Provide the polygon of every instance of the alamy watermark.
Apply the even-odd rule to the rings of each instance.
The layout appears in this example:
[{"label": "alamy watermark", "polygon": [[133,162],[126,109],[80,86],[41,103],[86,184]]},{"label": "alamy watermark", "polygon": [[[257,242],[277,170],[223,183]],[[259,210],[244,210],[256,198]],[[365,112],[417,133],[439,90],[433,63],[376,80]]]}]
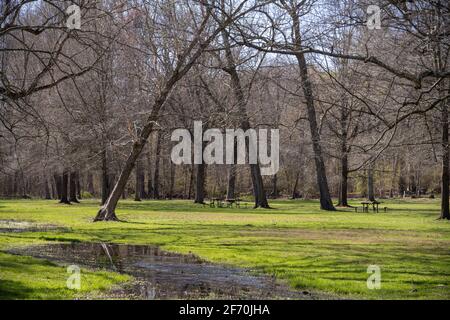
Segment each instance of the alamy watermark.
[{"label": "alamy watermark", "polygon": [[[279,129],[270,129],[270,153],[269,155],[268,129],[249,129],[244,132],[242,129],[225,129],[225,131],[218,129],[208,129],[203,133],[202,121],[194,121],[194,126],[193,135],[188,129],[177,129],[172,132],[171,140],[180,142],[172,148],[171,159],[174,164],[245,164],[248,157],[248,164],[261,164],[261,175],[273,175],[277,173],[279,169]],[[246,139],[248,142],[248,154],[246,151]],[[205,147],[204,142],[209,142]],[[235,152],[235,143],[236,145],[236,155]]]},{"label": "alamy watermark", "polygon": [[369,290],[380,289],[381,289],[381,268],[377,265],[369,265],[367,269],[367,273],[371,275],[367,278],[367,287]]},{"label": "alamy watermark", "polygon": [[66,15],[67,13],[68,17],[66,21],[66,26],[67,28],[72,30],[73,29],[80,30],[81,28],[81,10],[79,6],[74,4],[69,6],[66,10]]},{"label": "alamy watermark", "polygon": [[81,274],[80,267],[76,265],[71,265],[67,267],[67,273],[71,274],[70,275],[67,279],[66,281],[66,285],[68,289],[75,290],[80,290],[81,288]]},{"label": "alamy watermark", "polygon": [[367,8],[367,20],[366,24],[369,29],[370,30],[381,29],[381,10],[379,6],[377,5],[369,5]]}]

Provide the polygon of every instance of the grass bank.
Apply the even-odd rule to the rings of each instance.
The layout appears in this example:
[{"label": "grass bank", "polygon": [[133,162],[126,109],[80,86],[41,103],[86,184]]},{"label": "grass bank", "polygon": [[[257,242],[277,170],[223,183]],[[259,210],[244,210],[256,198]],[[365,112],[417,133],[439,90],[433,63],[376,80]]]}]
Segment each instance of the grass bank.
[{"label": "grass bank", "polygon": [[[103,241],[134,244],[156,244],[166,249],[185,253],[192,252],[210,261],[251,268],[286,281],[295,288],[318,290],[339,295],[346,298],[391,299],[450,299],[450,222],[436,220],[439,214],[439,200],[435,199],[387,200],[382,204],[390,209],[386,213],[355,213],[352,209],[333,212],[320,211],[317,201],[294,200],[271,201],[272,210],[243,208],[235,209],[201,207],[188,201],[121,201],[117,215],[128,222],[91,222],[98,208],[98,201],[88,200],[70,206],[58,204],[54,201],[34,200],[0,200],[0,220],[10,219],[31,221],[44,224],[55,224],[65,228],[42,232],[0,233],[0,250],[31,244],[59,241]],[[79,294],[65,288],[66,269],[43,260],[0,253],[0,298],[72,298]],[[127,280],[126,276],[108,272],[93,272],[85,271],[84,293],[106,289],[119,282]],[[378,265],[381,271],[381,290],[368,290],[366,283],[368,276],[367,269],[369,265]]]}]

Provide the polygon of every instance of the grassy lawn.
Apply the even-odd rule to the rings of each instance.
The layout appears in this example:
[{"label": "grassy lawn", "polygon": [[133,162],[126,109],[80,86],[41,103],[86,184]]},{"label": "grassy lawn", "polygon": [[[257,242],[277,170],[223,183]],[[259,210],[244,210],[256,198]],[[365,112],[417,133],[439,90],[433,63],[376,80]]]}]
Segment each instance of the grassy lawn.
[{"label": "grassy lawn", "polygon": [[[117,215],[128,222],[91,222],[98,207],[98,202],[86,200],[79,204],[69,206],[58,204],[54,201],[32,200],[0,201],[0,220],[7,219],[24,220],[67,227],[67,230],[55,230],[46,232],[0,233],[0,250],[43,242],[66,241],[104,241],[135,244],[158,244],[165,249],[186,253],[191,252],[211,261],[251,268],[287,281],[292,287],[329,292],[347,298],[392,299],[450,299],[450,222],[436,220],[439,214],[439,200],[423,199],[391,200],[382,203],[389,208],[388,213],[355,213],[352,209],[329,212],[320,211],[318,202],[301,200],[295,201],[272,201],[273,210],[233,209],[220,208],[212,209],[195,205],[188,201],[121,201]],[[76,293],[64,287],[67,276],[65,268],[37,259],[0,253],[0,298],[73,298]],[[115,283],[127,280],[127,277],[109,272],[84,271],[82,291],[87,292],[106,289]],[[378,265],[381,269],[381,290],[368,290],[366,283],[368,276],[367,269],[368,265]]]}]

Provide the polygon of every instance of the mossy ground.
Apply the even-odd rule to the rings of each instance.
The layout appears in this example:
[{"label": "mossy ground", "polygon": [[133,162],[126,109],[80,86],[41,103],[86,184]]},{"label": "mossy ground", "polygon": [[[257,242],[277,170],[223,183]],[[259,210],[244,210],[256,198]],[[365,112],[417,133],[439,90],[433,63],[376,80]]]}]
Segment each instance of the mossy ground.
[{"label": "mossy ground", "polygon": [[[61,205],[55,201],[33,200],[0,200],[0,220],[10,219],[32,221],[45,224],[55,224],[68,229],[43,232],[0,233],[0,250],[19,246],[60,241],[104,241],[133,244],[155,244],[167,249],[184,253],[192,252],[207,260],[222,263],[251,268],[286,281],[294,288],[318,290],[349,298],[388,299],[450,299],[450,222],[439,220],[439,199],[411,199],[407,200],[385,200],[382,206],[389,207],[386,213],[355,213],[353,209],[340,209],[336,212],[319,211],[318,201],[292,200],[271,201],[272,210],[244,208],[237,209],[201,207],[188,201],[121,201],[117,211],[118,217],[127,222],[91,222],[98,208],[98,200],[83,200],[81,204]],[[6,299],[23,298],[39,299],[72,298],[107,289],[117,283],[128,280],[127,276],[105,271],[83,271],[82,292],[75,292],[66,288],[67,273],[65,268],[43,260],[0,253],[0,298]],[[368,276],[367,269],[369,265],[378,265],[381,269],[381,290],[368,290],[366,283]]]}]

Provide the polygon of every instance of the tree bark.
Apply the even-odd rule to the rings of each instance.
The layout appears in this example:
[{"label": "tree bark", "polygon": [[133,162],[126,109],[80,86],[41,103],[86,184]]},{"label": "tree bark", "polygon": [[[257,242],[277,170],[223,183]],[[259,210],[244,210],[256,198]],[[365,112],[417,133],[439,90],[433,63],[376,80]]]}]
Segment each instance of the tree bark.
[{"label": "tree bark", "polygon": [[203,204],[204,204],[205,193],[204,190],[205,181],[206,173],[206,166],[203,162],[202,164],[197,164],[196,167],[196,179],[195,198],[194,203]]},{"label": "tree bark", "polygon": [[292,199],[297,199],[299,194],[298,190],[298,186],[300,173],[301,172],[297,171],[295,179],[295,181],[292,191]]},{"label": "tree bark", "polygon": [[160,197],[160,163],[161,157],[160,159],[161,151],[161,142],[162,144],[161,132],[157,132],[157,142],[156,147],[155,162],[155,166],[153,178],[153,198],[155,199],[159,199]]},{"label": "tree bark", "polygon": [[72,202],[79,203],[78,199],[77,198],[77,187],[76,189],[77,181],[77,176],[75,171],[71,171],[73,172],[70,172],[70,183],[69,202]]},{"label": "tree bark", "polygon": [[195,172],[194,168],[194,164],[192,164],[190,168],[190,175],[188,191],[188,197],[186,198],[191,199],[192,197],[192,192],[194,180],[194,172]]},{"label": "tree bark", "polygon": [[53,176],[54,178],[55,187],[56,195],[56,199],[61,199],[62,197],[62,176],[56,173],[55,172]]},{"label": "tree bark", "polygon": [[338,206],[346,207],[350,206],[348,204],[348,156],[346,151],[342,156],[341,161],[340,179],[339,190],[339,197]]},{"label": "tree bark", "polygon": [[61,180],[61,194],[60,203],[69,204],[70,204],[68,197],[68,189],[69,177],[69,173],[67,169],[64,169],[63,172]]},{"label": "tree bark", "polygon": [[375,201],[374,184],[374,183],[373,164],[370,164],[368,169],[367,170],[367,180],[368,186],[367,184],[368,194],[368,200],[371,201]]},{"label": "tree bark", "polygon": [[108,198],[109,194],[109,188],[110,190],[109,183],[108,163],[106,147],[102,152],[102,169],[101,167],[102,174],[101,176],[102,184],[101,192],[102,198],[101,202],[103,206],[106,202]]},{"label": "tree bark", "polygon": [[310,127],[314,156],[316,171],[316,176],[320,194],[320,205],[323,210],[335,211],[336,210],[332,202],[327,179],[325,166],[323,158],[319,131],[318,128],[312,88],[308,73],[306,60],[304,55],[301,51],[302,47],[302,40],[300,32],[300,23],[296,6],[290,10],[290,14],[293,21],[294,42],[294,49],[300,52],[295,55],[299,66],[300,75],[303,92],[306,100],[307,112],[308,120]]},{"label": "tree bark", "polygon": [[87,189],[89,193],[93,196],[95,196],[95,191],[94,187],[93,176],[91,171],[88,171],[87,176]]},{"label": "tree bark", "polygon": [[48,183],[48,180],[45,174],[43,174],[44,193],[44,196],[46,200],[50,200],[51,199],[51,195]]},{"label": "tree bark", "polygon": [[134,201],[141,201],[141,195],[142,197],[141,191],[142,186],[143,188],[142,181],[141,177],[142,175],[141,170],[141,166],[140,159],[137,159],[135,169],[135,196]]},{"label": "tree bark", "polygon": [[278,175],[276,174],[274,174],[272,178],[272,195],[271,193],[272,198],[276,198],[275,199],[279,197],[278,184]]},{"label": "tree bark", "polygon": [[81,193],[81,187],[80,174],[78,170],[75,172],[76,176],[76,185],[77,195],[78,199],[81,199],[82,198]]},{"label": "tree bark", "polygon": [[236,166],[235,164],[231,164],[229,167],[228,177],[227,186],[227,199],[234,199],[235,197],[236,176]]},{"label": "tree bark", "polygon": [[448,104],[445,100],[442,104],[441,116],[442,130],[442,140],[441,144],[442,148],[442,166],[441,189],[441,213],[440,218],[450,220],[449,195],[450,197],[449,190],[450,177],[449,162],[450,157],[449,140],[449,119]]}]

